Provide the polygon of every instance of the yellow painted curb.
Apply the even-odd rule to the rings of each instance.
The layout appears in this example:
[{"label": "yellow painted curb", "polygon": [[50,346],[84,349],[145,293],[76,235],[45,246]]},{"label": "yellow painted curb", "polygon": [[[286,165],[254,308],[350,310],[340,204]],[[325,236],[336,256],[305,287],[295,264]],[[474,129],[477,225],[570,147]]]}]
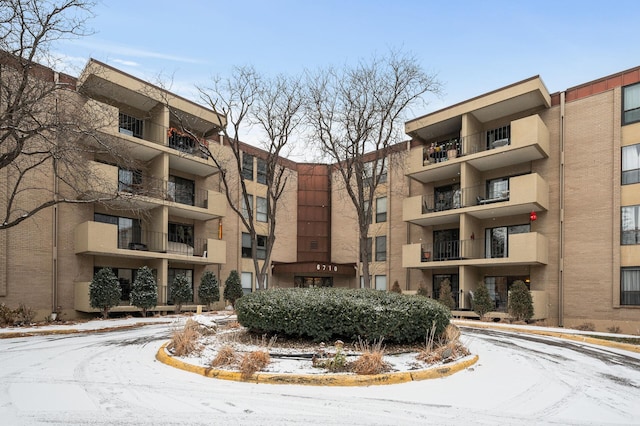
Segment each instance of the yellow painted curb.
[{"label": "yellow painted curb", "polygon": [[478,359],[477,355],[459,362],[455,362],[448,366],[408,372],[388,373],[373,375],[321,374],[316,375],[310,374],[299,374],[256,373],[247,379],[243,378],[240,372],[216,369],[193,365],[184,362],[169,355],[166,350],[167,342],[159,348],[155,358],[163,363],[173,367],[205,376],[220,379],[255,383],[276,384],[311,385],[320,386],[361,386],[395,384],[428,379],[441,378],[462,370],[476,363]]},{"label": "yellow painted curb", "polygon": [[459,327],[480,328],[499,330],[529,334],[541,335],[545,336],[554,337],[608,347],[625,350],[633,352],[640,353],[640,345],[635,345],[627,343],[618,342],[595,338],[586,335],[557,332],[543,330],[523,329],[514,327],[504,326],[497,327],[490,324],[481,323],[477,324],[471,324],[465,323],[463,324],[455,324]]}]

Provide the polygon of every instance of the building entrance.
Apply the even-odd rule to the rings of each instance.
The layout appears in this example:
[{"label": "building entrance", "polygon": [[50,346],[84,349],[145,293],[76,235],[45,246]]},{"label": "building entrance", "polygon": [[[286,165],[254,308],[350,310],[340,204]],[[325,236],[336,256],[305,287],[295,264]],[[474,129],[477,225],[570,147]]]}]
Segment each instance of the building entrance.
[{"label": "building entrance", "polygon": [[298,276],[294,276],[294,286],[297,288],[304,288],[327,287],[333,287],[333,277],[318,277]]}]

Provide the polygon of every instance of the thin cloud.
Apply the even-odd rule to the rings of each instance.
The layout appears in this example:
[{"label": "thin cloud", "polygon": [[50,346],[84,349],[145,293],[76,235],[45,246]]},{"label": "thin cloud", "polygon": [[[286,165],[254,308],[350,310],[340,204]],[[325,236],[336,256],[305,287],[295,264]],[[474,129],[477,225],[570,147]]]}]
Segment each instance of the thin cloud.
[{"label": "thin cloud", "polygon": [[125,46],[97,40],[89,41],[85,40],[75,41],[75,44],[90,48],[95,52],[119,54],[117,56],[122,56],[152,58],[176,62],[193,64],[202,63],[202,61],[196,59],[157,52],[149,50]]},{"label": "thin cloud", "polygon": [[125,60],[119,59],[113,59],[112,61],[116,63],[120,64],[124,66],[135,67],[139,67],[140,65],[138,62]]}]

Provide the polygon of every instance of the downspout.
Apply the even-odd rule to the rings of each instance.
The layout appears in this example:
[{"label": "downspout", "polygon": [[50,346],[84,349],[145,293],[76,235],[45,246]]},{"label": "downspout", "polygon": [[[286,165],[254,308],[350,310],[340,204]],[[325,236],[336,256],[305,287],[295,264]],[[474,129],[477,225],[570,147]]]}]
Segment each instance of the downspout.
[{"label": "downspout", "polygon": [[564,214],[565,192],[564,141],[565,143],[565,92],[560,92],[560,147],[559,200],[560,215],[559,220],[559,264],[558,287],[558,327],[564,327],[564,290],[563,286],[564,266]]},{"label": "downspout", "polygon": [[[60,314],[57,309],[58,303],[58,244],[59,222],[59,216],[58,205],[56,202],[53,206],[52,216],[52,264],[51,297],[51,312],[54,313]],[[57,202],[59,198],[59,185],[57,175],[58,164],[54,155],[53,162],[53,167],[54,171],[53,176],[53,193],[54,201]],[[54,83],[58,90],[59,80],[59,75],[56,71],[54,74]],[[58,93],[56,89],[55,104],[55,113],[58,114]]]},{"label": "downspout", "polygon": [[[405,284],[406,290],[410,290],[410,272],[409,268],[405,268]],[[410,224],[408,221],[406,224],[406,243],[407,245],[411,243],[410,232]],[[407,196],[410,196],[410,184],[411,184],[409,176],[405,176],[406,183],[408,190]],[[410,154],[411,146],[411,139],[407,143],[407,156],[411,155]],[[406,166],[406,159],[405,164]]]}]

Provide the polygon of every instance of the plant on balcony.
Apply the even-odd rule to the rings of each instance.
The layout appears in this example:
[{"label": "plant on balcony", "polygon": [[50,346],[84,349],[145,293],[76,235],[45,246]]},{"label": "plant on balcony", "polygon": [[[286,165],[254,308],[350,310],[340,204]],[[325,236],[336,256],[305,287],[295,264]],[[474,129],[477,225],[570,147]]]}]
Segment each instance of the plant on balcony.
[{"label": "plant on balcony", "polygon": [[219,284],[216,275],[211,271],[205,271],[201,278],[200,285],[198,289],[198,295],[200,302],[206,304],[209,309],[211,302],[216,302],[220,300],[220,295]]},{"label": "plant on balcony", "polygon": [[442,304],[447,307],[451,310],[455,308],[455,301],[452,294],[451,285],[449,279],[444,279],[440,284],[440,288],[438,301]]},{"label": "plant on balcony", "polygon": [[243,296],[243,291],[241,283],[239,273],[235,270],[231,270],[229,277],[225,280],[224,297],[226,301],[227,299],[235,310],[235,302]]},{"label": "plant on balcony", "polygon": [[495,304],[491,298],[488,290],[484,282],[480,281],[472,297],[472,307],[474,311],[478,314],[481,320],[484,319],[486,314],[494,309]]},{"label": "plant on balcony", "polygon": [[191,284],[185,275],[177,275],[171,284],[170,290],[171,296],[176,307],[175,310],[178,314],[181,310],[182,306],[185,302],[190,302],[193,297],[193,293],[192,289]]},{"label": "plant on balcony", "polygon": [[120,284],[113,271],[109,268],[101,268],[94,276],[89,286],[89,294],[91,307],[100,309],[104,319],[108,318],[109,312],[111,308],[118,305],[122,294]]},{"label": "plant on balcony", "polygon": [[153,276],[152,270],[146,266],[143,267],[139,268],[132,286],[130,297],[131,305],[142,309],[142,316],[147,317],[147,310],[157,306],[158,292],[157,284]]},{"label": "plant on balcony", "polygon": [[522,280],[518,280],[513,283],[509,292],[508,305],[508,309],[509,315],[517,321],[527,321],[531,319],[534,313],[532,297],[531,294],[526,285]]}]

